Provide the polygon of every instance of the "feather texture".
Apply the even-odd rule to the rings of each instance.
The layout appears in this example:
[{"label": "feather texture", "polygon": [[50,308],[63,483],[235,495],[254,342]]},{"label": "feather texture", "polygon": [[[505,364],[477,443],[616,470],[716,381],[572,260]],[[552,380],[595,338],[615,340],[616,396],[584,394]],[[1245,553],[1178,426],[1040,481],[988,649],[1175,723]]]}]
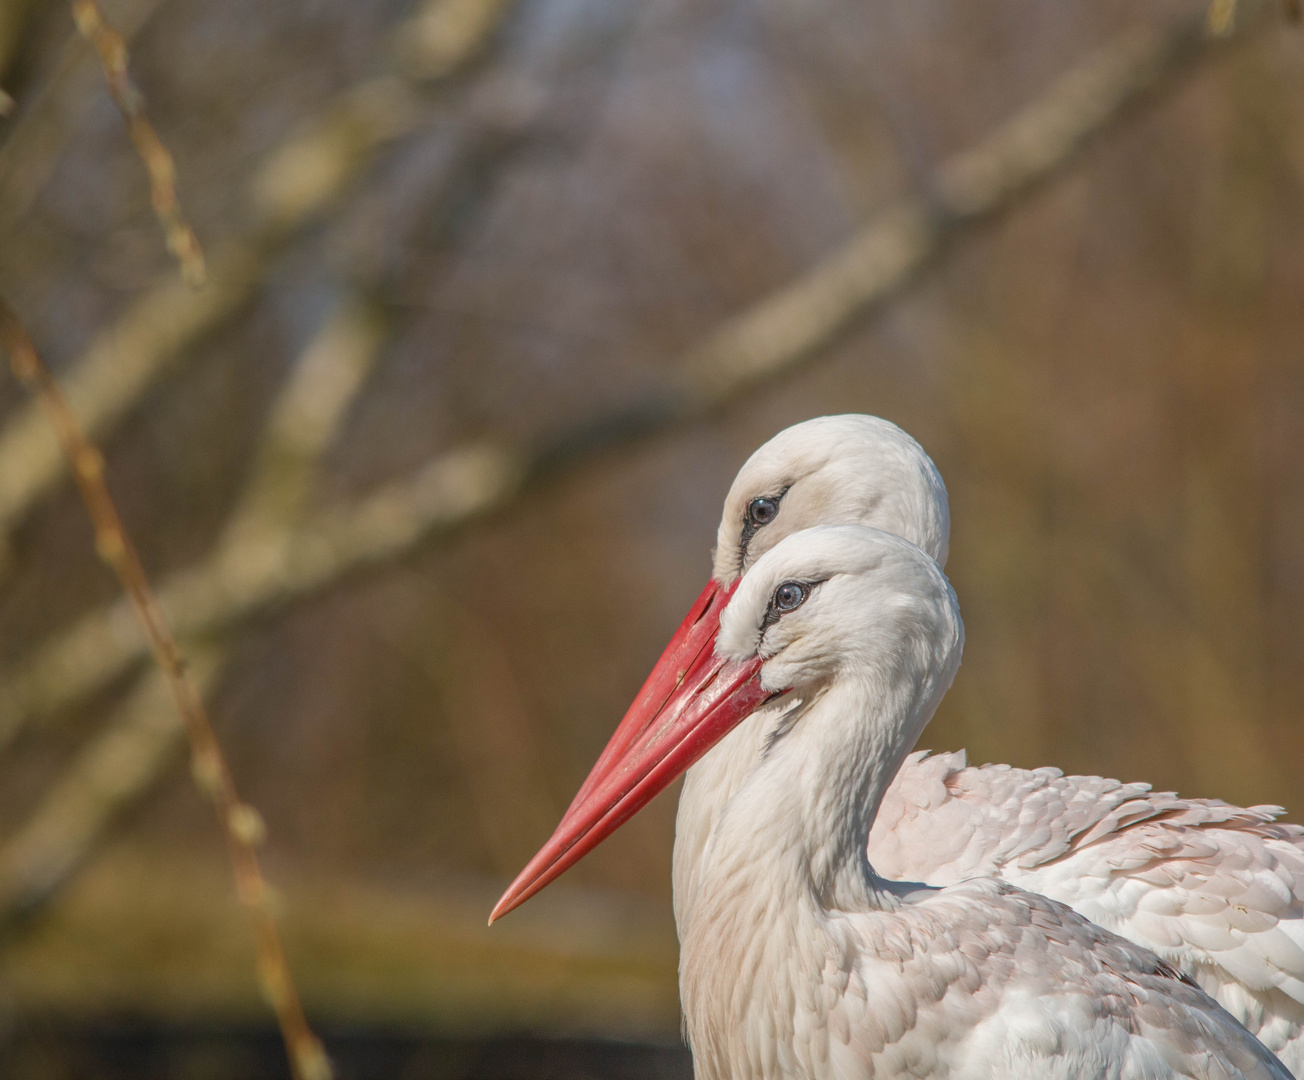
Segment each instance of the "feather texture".
[{"label": "feather texture", "polygon": [[[1065,776],[1057,769],[1020,770],[1004,766],[967,767],[963,754],[911,754],[886,795],[868,845],[873,865],[889,877],[944,885],[987,873],[1068,904],[1094,922],[1156,952],[1202,985],[1304,1078],[1304,828],[1275,822],[1279,807],[1238,808],[1215,800],[1193,800],[1099,777]],[[936,466],[915,440],[885,419],[852,414],[816,418],[781,431],[745,462],[727,496],[718,532],[714,576],[724,584],[733,581],[784,538],[816,525],[862,524],[907,537],[945,567],[948,552],[949,512],[945,487]],[[757,715],[734,732],[689,774],[681,803],[675,859],[675,915],[682,921],[695,903],[697,864],[714,815],[744,780],[772,718]],[[747,530],[747,508],[754,497],[781,494],[778,513],[765,528]]]},{"label": "feather texture", "polygon": [[886,877],[945,885],[990,874],[1068,905],[1093,922],[1146,947],[1191,976],[1297,1074],[1304,1069],[1304,828],[1274,821],[1282,810],[1271,806],[1240,808],[1215,800],[1182,799],[1142,784],[1085,776],[1066,776],[1052,767],[1026,771],[1003,765],[967,766],[964,753],[911,753],[887,792],[869,838],[869,859]]},{"label": "feather texture", "polygon": [[[1089,779],[1078,789],[1058,773],[968,770],[961,757],[906,756],[948,687],[959,662],[963,633],[954,596],[936,564],[912,544],[874,529],[843,526],[810,529],[781,540],[747,573],[721,617],[716,653],[730,663],[760,659],[759,685],[779,699],[753,712],[692,768],[681,800],[675,864],[676,914],[681,936],[681,994],[698,1080],[877,1080],[888,1077],[946,1080],[1053,1078],[1084,1080],[1289,1080],[1281,1063],[1191,979],[1160,957],[1054,900],[974,871],[983,858],[1037,873],[1132,829],[1162,828],[1164,818],[1271,826],[1270,814],[1153,796],[1141,787]],[[938,844],[937,867],[968,879],[940,886],[917,884],[914,845]],[[1210,909],[1254,892],[1282,896],[1256,874],[1242,890],[1217,877],[1199,896]],[[791,582],[818,582],[789,613],[771,620],[773,600]],[[1235,933],[1217,919],[1204,924],[1206,949],[1234,943]],[[1154,870],[1144,842],[1123,860],[1141,875]],[[870,865],[868,837],[882,824],[883,866]],[[955,792],[979,791],[968,807]]]}]

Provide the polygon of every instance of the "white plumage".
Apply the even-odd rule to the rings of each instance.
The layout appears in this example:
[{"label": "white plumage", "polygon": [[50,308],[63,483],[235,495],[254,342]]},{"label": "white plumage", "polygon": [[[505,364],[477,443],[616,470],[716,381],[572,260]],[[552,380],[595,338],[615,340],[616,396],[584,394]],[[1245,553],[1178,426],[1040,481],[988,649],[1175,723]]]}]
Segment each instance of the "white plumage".
[{"label": "white plumage", "polygon": [[[697,1074],[701,1080],[867,1080],[871,1077],[1032,1078],[1284,1078],[1288,1075],[1270,1054],[1204,993],[1155,956],[1101,929],[1062,905],[987,877],[940,889],[886,880],[866,858],[866,838],[892,778],[945,692],[959,663],[963,632],[954,596],[934,560],[901,538],[859,526],[809,529],[776,545],[745,576],[721,618],[717,654],[780,697],[751,711],[692,771],[679,816],[707,826],[694,851],[692,881],[675,880],[681,939],[681,993]],[[731,779],[724,799],[703,801],[702,780]]]},{"label": "white plumage", "polygon": [[925,876],[930,883],[945,884],[987,873],[1068,904],[1092,921],[1150,949],[1191,975],[1297,1073],[1304,1064],[1304,922],[1299,898],[1304,895],[1304,829],[1272,822],[1277,807],[1238,808],[1211,800],[1189,800],[1095,777],[1065,777],[1054,769],[1021,770],[1003,766],[965,767],[963,754],[929,756],[913,753],[889,793],[869,843],[870,858],[886,875]]},{"label": "white plumage", "polygon": [[[868,844],[870,862],[887,878],[950,885],[976,875],[992,875],[1067,904],[1099,925],[1150,949],[1199,982],[1294,1071],[1304,1072],[1304,828],[1274,823],[1279,807],[1238,808],[1212,800],[1193,800],[1096,777],[1065,777],[1055,769],[1020,770],[1002,766],[966,767],[963,756],[912,754],[888,788]],[[743,467],[726,500],[715,558],[715,579],[727,587],[785,537],[816,524],[855,523],[874,526],[911,540],[944,565],[950,528],[945,489],[937,469],[916,442],[894,425],[871,416],[824,417],[786,430],[762,447]],[[682,931],[695,918],[703,855],[719,815],[761,759],[772,720],[770,706],[742,723],[690,770],[680,804],[674,868],[676,916]],[[749,508],[757,498],[771,500],[779,512],[761,525],[749,520]]]}]

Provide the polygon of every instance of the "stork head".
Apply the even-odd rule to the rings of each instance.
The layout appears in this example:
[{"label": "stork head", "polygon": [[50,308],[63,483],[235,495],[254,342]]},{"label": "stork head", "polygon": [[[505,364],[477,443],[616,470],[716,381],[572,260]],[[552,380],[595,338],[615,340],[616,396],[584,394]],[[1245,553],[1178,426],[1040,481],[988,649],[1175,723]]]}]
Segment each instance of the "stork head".
[{"label": "stork head", "polygon": [[792,692],[809,699],[838,679],[877,680],[874,690],[885,694],[901,672],[953,672],[962,635],[954,593],[936,562],[911,542],[878,529],[852,525],[831,525],[808,529],[784,539],[758,560],[736,589],[722,615],[714,653],[727,664],[760,664],[757,675],[761,689],[770,695]]},{"label": "stork head", "polygon": [[891,422],[868,415],[849,414],[816,418],[787,428],[761,447],[743,465],[728,494],[718,532],[713,575],[676,632],[627,715],[572,804],[572,810],[586,799],[604,768],[629,747],[628,739],[637,734],[628,717],[653,715],[673,691],[683,673],[712,650],[721,614],[744,572],[785,537],[814,526],[844,524],[876,528],[908,539],[944,566],[948,548],[949,514],[945,485],[932,461],[915,440]]},{"label": "stork head", "polygon": [[880,744],[909,748],[956,672],[963,635],[954,595],[936,563],[919,548],[895,535],[862,526],[823,526],[794,534],[773,547],[734,588],[708,644],[685,664],[673,640],[646,684],[661,686],[656,696],[637,698],[553,835],[498,902],[491,922],[538,891],[614,831],[761,705],[791,693],[809,700],[837,682],[862,688],[861,698],[882,699],[893,729],[879,733]]},{"label": "stork head", "polygon": [[909,539],[944,566],[948,554],[949,512],[945,484],[931,459],[911,436],[887,420],[867,415],[849,414],[814,418],[785,429],[757,450],[743,465],[728,494],[718,532],[712,577],[723,587],[733,583],[784,537],[819,524],[855,524],[869,526]]}]

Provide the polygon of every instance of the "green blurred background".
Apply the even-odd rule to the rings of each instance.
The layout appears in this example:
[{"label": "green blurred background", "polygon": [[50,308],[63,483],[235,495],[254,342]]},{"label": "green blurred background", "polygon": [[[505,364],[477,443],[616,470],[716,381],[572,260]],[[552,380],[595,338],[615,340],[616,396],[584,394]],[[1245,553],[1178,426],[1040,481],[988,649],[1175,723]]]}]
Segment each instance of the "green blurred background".
[{"label": "green blurred background", "polygon": [[[550,831],[707,573],[719,505],[746,454],[784,426],[824,412],[875,412],[906,427],[938,462],[952,498],[951,574],[968,625],[965,665],[922,744],[989,760],[1099,774],[1304,814],[1304,35],[1284,6],[1262,29],[1199,58],[1114,122],[1061,172],[964,237],[790,378],[733,399],[711,415],[558,468],[467,526],[265,596],[247,616],[187,638],[241,790],[262,813],[291,963],[343,1076],[682,1076],[669,887],[674,795],[663,797],[563,881],[489,932],[483,924],[494,897]],[[0,125],[0,288],[61,376],[99,356],[122,379],[127,357],[156,357],[132,388],[92,385],[87,397],[123,399],[98,428],[112,488],[151,575],[164,583],[235,550],[215,589],[237,594],[257,542],[324,508],[352,505],[471,439],[545,440],[656,392],[678,357],[730,317],[801,277],[899,196],[927,192],[944,160],[978,143],[1079,61],[1136,26],[1162,26],[1205,9],[1191,0],[372,0],[104,0],[105,13],[131,37],[132,63],[213,273],[200,301],[178,284],[155,223],[142,167],[63,2],[0,0],[0,83],[16,104]],[[22,390],[0,381],[0,694],[27,695],[0,720],[0,1047],[6,1077],[284,1076],[212,813],[196,793],[166,701],[138,661],[78,684],[102,649],[69,638],[117,597],[70,482],[28,482],[41,468]],[[130,621],[107,619],[102,640],[131,640]],[[67,645],[38,679],[32,660]]]}]

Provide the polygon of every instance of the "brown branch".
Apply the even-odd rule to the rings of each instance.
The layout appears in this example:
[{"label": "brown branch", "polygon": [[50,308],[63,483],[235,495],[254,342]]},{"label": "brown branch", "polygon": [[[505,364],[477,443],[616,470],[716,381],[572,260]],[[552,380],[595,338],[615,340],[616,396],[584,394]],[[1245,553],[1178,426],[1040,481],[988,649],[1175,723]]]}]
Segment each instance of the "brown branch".
[{"label": "brown branch", "polygon": [[[145,674],[102,731],[85,745],[44,794],[35,810],[0,849],[0,928],[8,928],[45,902],[83,862],[114,816],[150,789],[161,772],[173,762],[186,739],[185,727],[171,699],[167,678],[158,669]],[[203,694],[216,682],[226,655],[221,648],[189,649],[190,673]]]},{"label": "brown branch", "polygon": [[[24,220],[48,180],[76,124],[80,112],[103,80],[95,49],[75,31],[62,48],[47,78],[25,91],[19,116],[3,129],[3,141],[0,145],[0,252],[15,227]],[[125,39],[130,40],[151,16],[162,0],[119,0],[115,5],[116,26]]]},{"label": "brown branch", "polygon": [[[365,297],[381,290],[381,266],[371,265],[345,289],[335,309],[304,351],[271,410],[247,482],[216,546],[236,545],[237,551],[276,551],[302,524],[318,462],[375,362],[388,329],[384,311]],[[0,849],[0,928],[10,925],[47,899],[81,866],[118,814],[145,795],[171,764],[173,743],[184,736],[165,700],[160,702],[157,680],[146,677],[114,711],[102,729],[51,784],[29,818]],[[475,177],[500,163],[508,146],[495,126],[472,124],[466,163]],[[453,174],[431,190],[430,203],[441,208],[452,184],[468,180]],[[212,652],[212,681],[218,680],[226,649],[205,644],[200,655]],[[115,375],[138,364],[137,352],[118,343],[123,355]],[[457,0],[449,6],[460,20],[478,0]],[[375,105],[376,97],[368,92],[347,99],[351,107]],[[302,199],[265,199],[265,208],[302,204]],[[273,159],[292,164],[302,141]],[[208,309],[220,315],[224,307],[220,299]],[[446,9],[442,2],[429,5],[437,13]],[[502,4],[485,6],[500,14]]]},{"label": "brown branch", "polygon": [[[169,699],[166,680],[157,672],[145,675],[96,735],[52,784],[24,824],[0,847],[0,930],[15,923],[54,893],[83,863],[117,816],[147,793],[170,766],[186,734]],[[378,357],[386,328],[380,312],[363,302],[347,298],[329,318],[303,352],[271,410],[251,472],[218,545],[281,544],[303,520],[310,486],[320,459]],[[188,647],[192,673],[202,691],[219,681],[230,650],[226,643]]]},{"label": "brown branch", "polygon": [[[412,84],[392,76],[382,76],[345,91],[269,155],[246,187],[253,225],[243,236],[229,240],[210,261],[208,286],[200,291],[180,287],[172,276],[160,280],[139,297],[114,326],[101,333],[62,378],[75,414],[92,438],[101,438],[113,428],[175,359],[239,312],[256,294],[269,268],[299,231],[324,216],[384,147],[409,131],[420,113]],[[20,410],[0,433],[0,547],[29,511],[62,480],[66,466],[55,441],[35,406]],[[491,16],[478,21],[480,37],[461,39],[460,53],[443,53],[439,69],[447,78],[456,75],[478,56],[509,9],[499,0],[427,0],[408,26],[451,5],[479,4]],[[455,132],[459,141],[450,159],[451,171],[480,153],[487,129],[506,136],[505,125],[523,133],[533,118],[527,114],[505,117],[491,112],[471,119]],[[8,150],[0,147],[0,163]]]},{"label": "brown branch", "polygon": [[376,364],[390,328],[385,314],[379,307],[351,293],[343,297],[301,353],[271,409],[246,483],[217,546],[240,544],[249,533],[292,532],[307,516],[310,487],[321,459]]},{"label": "brown branch", "polygon": [[130,136],[144,165],[150,186],[153,209],[163,230],[167,247],[179,264],[184,278],[192,287],[202,285],[206,278],[204,256],[194,231],[185,217],[177,195],[174,160],[146,117],[143,96],[130,77],[126,44],[122,35],[105,20],[95,0],[72,0],[72,11],[78,30],[94,47],[99,56],[110,93],[122,114]]},{"label": "brown branch", "polygon": [[448,76],[478,56],[487,45],[502,22],[511,0],[428,0],[405,22],[395,39],[395,57],[401,71],[410,78],[424,81]]},{"label": "brown branch", "polygon": [[967,227],[1010,207],[1018,197],[1063,168],[1131,106],[1226,41],[1265,21],[1248,17],[1251,5],[1261,12],[1268,4],[1245,5],[1235,28],[1216,40],[1207,33],[1203,12],[1190,13],[1162,27],[1140,27],[1124,33],[1062,76],[1044,95],[1023,109],[977,146],[944,162],[924,195],[903,197],[803,278],[728,322],[686,356],[681,366],[682,392],[689,398],[717,402],[754,383],[774,378],[823,348],[868,311],[906,284],[917,270]]},{"label": "brown branch", "polygon": [[[665,394],[533,447],[480,439],[436,458],[414,477],[393,482],[361,501],[319,514],[285,542],[234,544],[167,580],[160,590],[161,601],[183,637],[209,633],[333,583],[346,574],[402,556],[415,546],[507,505],[525,485],[606,450],[705,416],[742,395],[812,360],[840,334],[908,283],[920,268],[972,225],[1014,205],[1020,196],[1064,166],[1128,107],[1225,41],[1244,35],[1267,5],[1240,1],[1233,35],[1216,42],[1206,35],[1203,11],[1187,15],[1161,29],[1130,31],[1079,65],[978,146],[943,163],[926,196],[906,198],[884,212],[808,274],[727,323],[683,357]],[[102,687],[146,654],[146,643],[129,632],[129,611],[122,604],[92,613],[0,677],[0,746],[34,716],[48,715]]]},{"label": "brown branch", "polygon": [[[361,276],[349,283],[333,312],[299,358],[270,413],[247,480],[215,549],[231,545],[239,552],[276,552],[303,526],[311,485],[320,459],[375,362],[388,330],[384,311],[365,297],[382,290],[383,265],[368,263]],[[149,701],[157,713],[160,705],[144,686],[117,707],[100,733],[54,782],[23,827],[0,848],[0,928],[26,913],[35,903],[44,902],[84,861],[114,819],[128,806],[142,797],[171,764],[173,756],[162,751],[160,730],[183,737],[167,715],[149,716]],[[123,776],[98,784],[86,781],[109,750],[122,767]],[[501,141],[491,139],[477,176],[502,161]],[[499,685],[488,696],[490,709],[504,705]],[[430,192],[435,207],[448,201],[442,186]],[[517,799],[533,789],[528,785],[511,790]],[[265,554],[255,561],[267,566]]]},{"label": "brown branch", "polygon": [[[321,124],[307,130],[270,159],[253,185],[255,212],[261,224],[255,249],[233,243],[218,254],[226,286],[197,295],[179,292],[169,282],[146,296],[109,340],[100,344],[110,361],[78,366],[72,391],[94,418],[96,406],[114,411],[146,384],[159,356],[235,312],[254,282],[253,262],[271,258],[278,243],[331,202],[346,180],[378,145],[404,131],[414,115],[403,89],[383,78],[342,96]],[[46,793],[27,822],[0,848],[0,925],[8,924],[46,899],[81,864],[118,812],[145,793],[166,769],[185,730],[166,706],[168,680],[159,674],[145,678]],[[272,412],[250,479],[217,548],[233,548],[228,566],[255,551],[265,556],[254,563],[269,566],[268,554],[284,546],[302,523],[308,487],[317,461],[375,359],[385,329],[377,311],[357,298],[346,299],[305,353]],[[445,29],[406,51],[410,61],[426,50],[425,78],[446,74],[481,49],[506,9],[505,0],[436,0],[417,15]],[[10,428],[9,435],[45,436],[47,476],[61,473],[58,445],[38,413],[25,418],[39,427]],[[204,685],[217,680],[227,652],[221,646],[204,646],[191,673]],[[30,458],[8,478],[20,488],[33,477]],[[491,115],[483,126],[502,149],[503,124]],[[473,119],[466,145],[474,159],[483,140]],[[133,614],[129,601],[118,608],[119,617]],[[517,109],[516,122],[531,118]],[[0,462],[22,456],[0,454]],[[358,523],[376,522],[364,513]]]},{"label": "brown branch", "polygon": [[[111,330],[100,335],[64,379],[66,396],[74,415],[93,438],[100,435],[132,405],[162,371],[166,361],[191,342],[212,331],[248,301],[256,289],[256,278],[245,276],[255,270],[259,254],[233,244],[222,248],[212,262],[210,281],[203,290],[193,290],[170,275],[138,299]],[[18,409],[13,419],[0,433],[0,538],[5,538],[34,504],[60,481],[67,467],[57,440],[35,404]]]},{"label": "brown branch", "polygon": [[320,1043],[308,1025],[284,955],[284,951],[269,903],[269,892],[255,847],[263,840],[263,823],[255,810],[241,800],[207,714],[201,694],[152,591],[143,568],[123,526],[103,478],[103,458],[84,436],[58,385],[46,369],[17,315],[0,299],[0,342],[8,353],[14,375],[37,396],[57,432],[94,527],[97,552],[112,567],[127,594],[156,661],[165,676],[177,710],[184,718],[192,750],[192,768],[197,785],[213,802],[225,837],[240,898],[252,925],[262,985],[277,1016],[295,1080],[326,1080],[332,1073]]}]

